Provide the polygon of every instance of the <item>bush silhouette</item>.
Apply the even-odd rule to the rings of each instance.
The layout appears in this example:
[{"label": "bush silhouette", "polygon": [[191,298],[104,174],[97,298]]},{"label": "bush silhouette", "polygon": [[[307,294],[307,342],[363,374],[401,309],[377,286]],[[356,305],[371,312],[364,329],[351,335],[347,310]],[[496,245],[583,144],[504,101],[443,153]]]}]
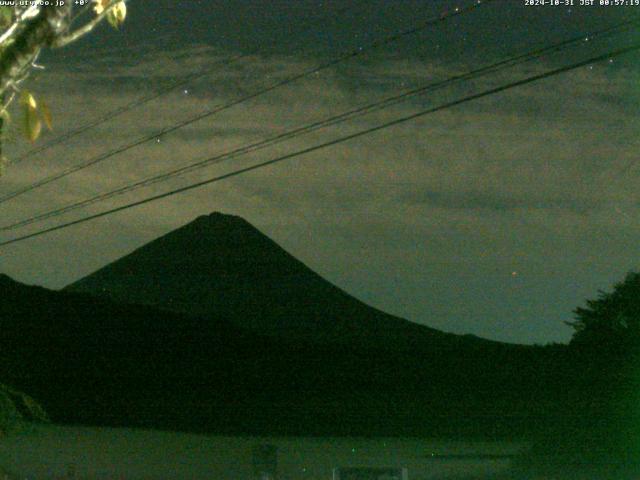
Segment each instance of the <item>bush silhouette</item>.
[{"label": "bush silhouette", "polygon": [[615,352],[634,350],[640,347],[640,273],[630,271],[622,282],[616,284],[612,292],[608,293],[600,291],[597,300],[586,300],[587,307],[579,307],[574,310],[575,322],[566,322],[576,330],[571,341],[572,345],[586,345],[593,348],[609,350]]}]

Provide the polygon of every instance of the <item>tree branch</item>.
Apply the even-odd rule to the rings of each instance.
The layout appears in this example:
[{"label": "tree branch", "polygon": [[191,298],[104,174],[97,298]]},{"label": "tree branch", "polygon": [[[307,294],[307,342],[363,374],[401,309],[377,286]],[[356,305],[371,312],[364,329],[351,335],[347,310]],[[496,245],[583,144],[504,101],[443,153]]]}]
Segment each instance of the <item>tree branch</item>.
[{"label": "tree branch", "polygon": [[38,6],[34,4],[24,11],[20,15],[14,22],[0,37],[0,45],[12,36],[20,25],[28,18],[36,15],[38,11]]},{"label": "tree branch", "polygon": [[14,80],[20,76],[26,69],[30,67],[42,47],[51,46],[56,39],[63,35],[68,26],[68,20],[71,10],[71,2],[66,2],[64,6],[44,6],[36,16],[25,21],[25,28],[16,35],[15,41],[9,45],[0,57],[0,94],[4,93]]},{"label": "tree branch", "polygon": [[111,0],[101,13],[83,26],[68,34],[55,39],[51,46],[54,48],[60,48],[76,41],[93,30],[106,16],[109,12],[111,8],[122,0]]}]

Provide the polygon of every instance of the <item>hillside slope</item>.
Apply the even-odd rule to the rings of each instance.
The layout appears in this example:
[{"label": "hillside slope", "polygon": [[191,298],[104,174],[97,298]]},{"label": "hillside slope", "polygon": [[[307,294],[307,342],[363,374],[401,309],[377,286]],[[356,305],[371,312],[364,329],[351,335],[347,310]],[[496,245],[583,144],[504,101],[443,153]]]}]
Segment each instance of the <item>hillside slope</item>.
[{"label": "hillside slope", "polygon": [[217,433],[355,435],[406,435],[509,434],[520,429],[531,415],[550,415],[557,404],[556,365],[562,364],[534,348],[518,348],[489,343],[427,345],[411,350],[393,350],[360,345],[323,344],[297,339],[276,339],[241,329],[222,317],[194,317],[137,305],[119,304],[89,295],[59,292],[23,285],[2,276],[0,297],[0,379],[34,397],[57,423],[138,427]]},{"label": "hillside slope", "polygon": [[450,335],[382,312],[363,303],[322,278],[240,217],[214,213],[202,217],[149,243],[67,287],[66,291],[81,292],[108,297],[120,302],[145,304],[189,315],[204,317],[221,315],[238,325],[262,334],[284,338],[295,338],[324,342],[359,343],[367,345],[413,346],[434,343],[481,342],[470,336]]}]

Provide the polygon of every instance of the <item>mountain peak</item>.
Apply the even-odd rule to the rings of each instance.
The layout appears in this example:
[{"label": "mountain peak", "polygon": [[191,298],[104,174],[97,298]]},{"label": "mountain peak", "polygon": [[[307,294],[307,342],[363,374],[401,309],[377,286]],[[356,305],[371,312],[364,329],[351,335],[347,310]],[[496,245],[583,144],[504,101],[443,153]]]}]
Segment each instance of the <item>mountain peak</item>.
[{"label": "mountain peak", "polygon": [[143,246],[126,256],[69,286],[69,290],[110,297],[116,301],[145,304],[203,318],[221,315],[241,327],[250,329],[262,334],[320,340],[383,340],[393,338],[412,343],[420,337],[445,335],[436,331],[387,314],[363,303],[318,275],[241,217],[217,212],[203,216]]},{"label": "mountain peak", "polygon": [[175,234],[185,237],[191,234],[196,234],[199,236],[206,235],[210,235],[212,240],[225,238],[223,236],[237,237],[239,233],[242,236],[262,235],[256,228],[240,216],[228,214],[217,211],[207,215],[202,215],[182,227],[175,230],[166,235],[171,236]]},{"label": "mountain peak", "polygon": [[211,224],[224,223],[235,223],[239,222],[248,223],[243,219],[236,215],[228,214],[221,212],[216,211],[206,215],[202,215],[196,218],[192,223],[207,223]]}]

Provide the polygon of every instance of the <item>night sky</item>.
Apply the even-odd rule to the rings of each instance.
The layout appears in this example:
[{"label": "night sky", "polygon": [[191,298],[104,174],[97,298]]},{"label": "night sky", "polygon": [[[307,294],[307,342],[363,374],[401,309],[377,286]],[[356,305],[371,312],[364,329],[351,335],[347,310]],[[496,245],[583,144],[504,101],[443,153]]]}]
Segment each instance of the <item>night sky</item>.
[{"label": "night sky", "polygon": [[[638,203],[640,100],[640,60],[637,52],[501,93],[204,188],[0,249],[0,270],[22,282],[60,288],[202,214],[218,211],[242,216],[320,274],[358,298],[385,311],[447,331],[521,343],[568,341],[573,309],[640,266],[637,252],[640,210]],[[50,102],[56,130],[41,137],[39,144],[204,68],[215,68],[213,73],[29,159],[9,166],[0,184],[2,195],[122,144],[259,89],[271,83],[430,18],[476,3],[463,0],[272,1],[262,0],[132,0],[125,25],[119,33],[106,26],[79,43],[40,58],[46,70],[34,73],[26,87]],[[162,172],[409,89],[582,34],[586,36],[579,46],[512,69],[435,92],[373,114],[159,184],[18,231],[1,233],[3,240],[242,167],[542,71],[639,42],[638,26],[607,39],[591,38],[589,33],[640,14],[640,7],[580,7],[526,7],[523,0],[502,0],[489,4],[213,116],[0,205],[2,225]],[[33,148],[15,132],[6,152],[10,160]],[[251,54],[234,64],[221,62],[236,54]]]}]

